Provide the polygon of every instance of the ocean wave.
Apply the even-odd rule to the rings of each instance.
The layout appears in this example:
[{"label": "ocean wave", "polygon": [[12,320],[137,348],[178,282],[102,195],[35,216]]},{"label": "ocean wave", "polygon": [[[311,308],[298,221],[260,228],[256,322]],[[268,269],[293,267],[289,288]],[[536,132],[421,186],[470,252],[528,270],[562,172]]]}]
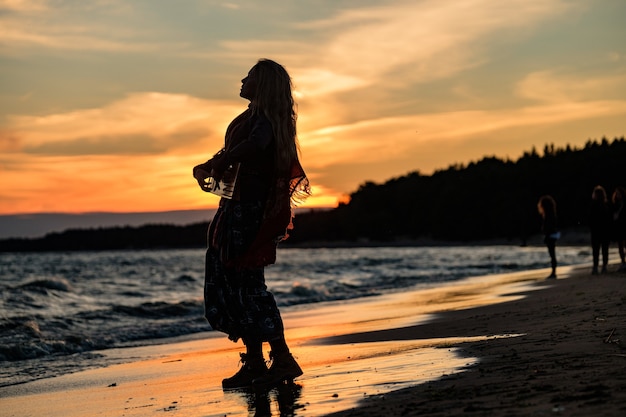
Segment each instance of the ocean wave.
[{"label": "ocean wave", "polygon": [[[91,365],[95,350],[150,344],[164,338],[211,331],[203,315],[204,250],[166,250],[160,251],[120,251],[71,254],[61,253],[0,255],[1,292],[0,308],[0,377],[14,380],[10,374],[27,375],[19,381],[40,377],[42,367],[49,369],[48,376]],[[424,284],[433,285],[477,275],[548,267],[549,260],[546,249],[512,247],[500,247],[279,249],[277,263],[266,270],[267,285],[281,307],[286,306],[364,297]],[[590,254],[586,248],[559,248],[559,263],[565,265],[589,261]]]},{"label": "ocean wave", "polygon": [[145,303],[135,306],[114,305],[107,309],[85,311],[66,317],[37,315],[33,316],[17,316],[0,320],[0,361],[16,361],[54,355],[65,355],[123,346],[124,344],[177,336],[205,331],[210,329],[203,316],[203,305],[201,300],[172,303],[161,302]]},{"label": "ocean wave", "polygon": [[45,318],[40,317],[14,317],[0,321],[0,361],[14,361],[38,358],[43,356],[74,353],[97,348],[92,341],[88,340],[67,332],[67,326],[61,326],[46,322]]},{"label": "ocean wave", "polygon": [[202,306],[200,302],[186,301],[177,303],[173,304],[165,302],[154,302],[146,303],[136,306],[132,306],[118,305],[111,308],[112,312],[116,314],[122,314],[135,317],[166,318],[186,316],[193,315],[197,315]]},{"label": "ocean wave", "polygon": [[65,340],[50,340],[34,339],[19,343],[6,343],[0,346],[0,361],[17,361],[37,358],[54,355],[66,355],[107,348],[106,344],[100,345],[89,339],[83,339],[76,337],[70,337]]},{"label": "ocean wave", "polygon": [[185,283],[193,283],[197,282],[196,278],[190,275],[185,275],[187,274],[179,276],[176,280],[176,282]]},{"label": "ocean wave", "polygon": [[35,291],[41,293],[47,293],[48,290],[53,290],[65,292],[70,292],[74,290],[71,285],[66,279],[60,278],[51,278],[47,279],[35,280],[18,286],[17,288],[22,289]]}]

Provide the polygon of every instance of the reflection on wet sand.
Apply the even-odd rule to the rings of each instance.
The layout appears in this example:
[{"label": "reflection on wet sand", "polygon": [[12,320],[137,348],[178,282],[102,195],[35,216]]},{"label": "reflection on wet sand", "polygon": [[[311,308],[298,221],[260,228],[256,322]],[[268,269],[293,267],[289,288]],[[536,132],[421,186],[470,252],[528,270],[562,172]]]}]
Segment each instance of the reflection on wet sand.
[{"label": "reflection on wet sand", "polygon": [[463,309],[521,297],[519,293],[528,289],[528,284],[541,279],[545,272],[538,272],[477,279],[438,288],[428,288],[347,302],[331,303],[288,309],[283,314],[292,351],[305,372],[293,385],[277,387],[265,392],[223,391],[219,381],[231,374],[241,348],[216,333],[197,334],[196,339],[162,345],[102,351],[105,355],[125,357],[127,363],[6,388],[2,392],[2,406],[13,416],[39,415],[73,417],[88,415],[109,415],[142,416],[159,411],[178,411],[190,416],[214,417],[233,416],[298,416],[315,417],[355,407],[362,399],[430,381],[462,370],[476,361],[456,348],[458,342],[503,337],[516,337],[512,335],[500,336],[478,332],[448,335],[422,334],[420,330],[401,340],[393,331],[429,321],[432,313],[452,309]]},{"label": "reflection on wet sand", "polygon": [[302,385],[292,382],[280,384],[270,389],[256,389],[252,388],[246,389],[239,389],[226,391],[226,395],[241,396],[246,400],[248,412],[250,416],[259,417],[269,417],[273,416],[288,417],[296,416],[296,410],[304,409],[305,405],[300,402],[302,390]]}]

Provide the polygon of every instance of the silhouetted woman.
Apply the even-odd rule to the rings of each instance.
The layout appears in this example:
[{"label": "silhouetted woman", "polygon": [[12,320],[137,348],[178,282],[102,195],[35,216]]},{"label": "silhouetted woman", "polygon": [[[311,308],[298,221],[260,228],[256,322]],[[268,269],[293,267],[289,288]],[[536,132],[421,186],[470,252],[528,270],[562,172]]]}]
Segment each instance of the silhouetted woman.
[{"label": "silhouetted woman", "polygon": [[626,187],[619,186],[614,191],[612,196],[613,210],[613,228],[615,235],[615,239],[618,244],[619,255],[621,260],[619,271],[626,271]]},{"label": "silhouetted woman", "polygon": [[591,239],[593,263],[592,275],[597,275],[599,266],[600,250],[602,253],[602,274],[607,272],[609,246],[610,242],[610,232],[612,216],[605,189],[599,185],[593,188],[589,217],[589,224],[591,235]]},{"label": "silhouetted woman", "polygon": [[[254,385],[269,385],[292,380],[302,374],[302,370],[291,354],[285,339],[282,319],[273,296],[267,289],[264,276],[264,267],[275,262],[277,244],[286,237],[291,224],[293,202],[309,195],[309,183],[299,162],[296,133],[296,115],[290,76],[282,66],[272,60],[260,59],[242,81],[240,96],[250,101],[248,108],[231,122],[226,131],[224,147],[207,162],[194,167],[193,174],[203,190],[211,192],[210,177],[218,181],[238,166],[233,198],[221,198],[218,209],[209,227],[204,292],[205,316],[213,329],[226,333],[233,342],[242,339],[247,351],[241,354],[242,367],[235,375],[222,381],[223,388],[236,388]],[[263,355],[262,342],[270,342],[272,364],[268,370]]]},{"label": "silhouetted woman", "polygon": [[544,235],[544,243],[546,244],[551,260],[551,273],[547,278],[556,278],[557,259],[556,256],[556,241],[559,239],[560,235],[557,228],[557,220],[556,201],[549,195],[544,195],[539,199],[538,206],[538,211],[542,218],[542,231]]}]

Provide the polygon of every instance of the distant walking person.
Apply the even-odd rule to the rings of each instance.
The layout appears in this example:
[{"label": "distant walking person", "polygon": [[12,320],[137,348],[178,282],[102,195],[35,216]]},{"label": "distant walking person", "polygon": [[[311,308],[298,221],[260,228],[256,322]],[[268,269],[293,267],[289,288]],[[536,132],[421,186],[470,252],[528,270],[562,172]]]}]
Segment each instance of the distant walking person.
[{"label": "distant walking person", "polygon": [[[309,195],[309,183],[299,161],[296,134],[296,115],[290,76],[282,66],[272,60],[260,59],[250,70],[242,82],[240,96],[250,101],[248,108],[231,122],[226,131],[224,148],[206,162],[193,168],[193,174],[202,190],[216,193],[216,185],[229,183],[232,192],[222,197],[217,211],[209,227],[204,290],[205,316],[212,328],[227,334],[231,341],[242,340],[247,352],[240,354],[242,366],[236,374],[222,381],[223,388],[237,388],[253,386],[267,386],[294,379],[304,373],[290,352],[285,340],[283,322],[274,297],[265,284],[264,267],[275,262],[277,243],[285,238],[291,223],[293,203]],[[269,370],[264,359],[262,344],[269,341],[272,362]]]},{"label": "distant walking person", "polygon": [[612,196],[613,210],[613,230],[615,239],[618,244],[619,255],[621,260],[619,271],[626,271],[626,187],[618,186],[614,191]]},{"label": "distant walking person", "polygon": [[601,273],[606,273],[608,264],[608,256],[610,240],[610,233],[612,216],[605,189],[602,186],[598,185],[593,189],[589,215],[589,223],[591,238],[593,265],[592,274],[597,276],[599,266],[600,250],[602,253],[602,266]]},{"label": "distant walking person", "polygon": [[542,218],[542,231],[544,235],[544,243],[545,243],[549,253],[551,262],[551,273],[547,278],[556,278],[557,259],[556,256],[556,243],[560,236],[560,233],[557,228],[557,212],[555,200],[549,195],[544,195],[539,199],[538,206],[538,211]]}]

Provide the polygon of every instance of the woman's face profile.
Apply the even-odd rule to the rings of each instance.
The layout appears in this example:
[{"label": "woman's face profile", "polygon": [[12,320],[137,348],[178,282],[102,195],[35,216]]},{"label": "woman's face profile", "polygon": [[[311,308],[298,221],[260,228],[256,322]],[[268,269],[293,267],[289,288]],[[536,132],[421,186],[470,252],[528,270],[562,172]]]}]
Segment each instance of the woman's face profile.
[{"label": "woman's face profile", "polygon": [[247,99],[251,101],[255,98],[257,86],[254,66],[249,72],[247,76],[241,80],[242,84],[240,94],[241,97]]}]

